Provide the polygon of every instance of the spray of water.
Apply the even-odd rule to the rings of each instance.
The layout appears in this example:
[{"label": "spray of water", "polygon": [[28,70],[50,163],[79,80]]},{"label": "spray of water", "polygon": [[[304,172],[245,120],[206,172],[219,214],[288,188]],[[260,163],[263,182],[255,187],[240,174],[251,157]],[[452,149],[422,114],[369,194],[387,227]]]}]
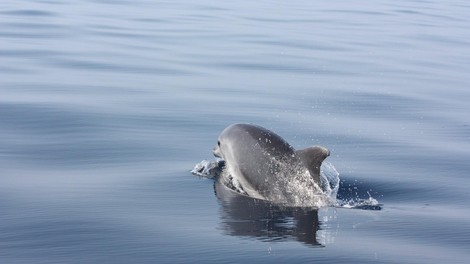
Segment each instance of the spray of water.
[{"label": "spray of water", "polygon": [[[323,162],[320,173],[321,181],[321,186],[316,185],[313,181],[308,171],[302,170],[297,170],[295,177],[278,177],[287,180],[280,182],[277,186],[287,189],[289,193],[293,194],[290,201],[283,205],[298,207],[314,207],[318,208],[325,207],[356,208],[356,209],[377,210],[381,210],[381,204],[369,194],[369,199],[352,198],[347,200],[342,200],[337,198],[340,182],[339,174],[334,165],[328,162]],[[221,174],[224,168],[224,164],[223,160],[218,159],[210,161],[204,160],[197,164],[195,166],[191,172],[195,175],[208,178],[214,178]],[[224,184],[228,187],[242,194],[246,194],[239,182],[235,177],[230,176],[225,178]],[[281,173],[287,172],[292,173],[292,170],[281,170]],[[279,196],[281,196],[283,191],[279,190]],[[280,197],[276,197],[278,201],[282,201]]]}]

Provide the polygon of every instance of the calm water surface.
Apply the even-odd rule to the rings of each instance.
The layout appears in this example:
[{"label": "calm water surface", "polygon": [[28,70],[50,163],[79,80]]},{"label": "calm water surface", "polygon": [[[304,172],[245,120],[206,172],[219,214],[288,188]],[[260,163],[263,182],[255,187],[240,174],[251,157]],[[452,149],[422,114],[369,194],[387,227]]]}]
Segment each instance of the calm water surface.
[{"label": "calm water surface", "polygon": [[[467,263],[470,256],[470,179],[468,175],[470,168],[470,37],[469,22],[470,4],[466,1],[338,1],[328,2],[297,0],[282,3],[274,1],[91,1],[6,1],[0,2],[0,263],[237,263],[241,262],[340,263]],[[362,210],[330,207],[317,210],[284,209],[225,193],[211,180],[194,177],[188,172],[203,159],[212,159],[211,150],[223,128],[234,122],[256,123],[275,131],[297,148],[318,144],[328,147],[333,154],[327,159],[340,172],[341,184],[338,196],[344,199],[366,198],[370,195],[382,204],[382,210]]]}]

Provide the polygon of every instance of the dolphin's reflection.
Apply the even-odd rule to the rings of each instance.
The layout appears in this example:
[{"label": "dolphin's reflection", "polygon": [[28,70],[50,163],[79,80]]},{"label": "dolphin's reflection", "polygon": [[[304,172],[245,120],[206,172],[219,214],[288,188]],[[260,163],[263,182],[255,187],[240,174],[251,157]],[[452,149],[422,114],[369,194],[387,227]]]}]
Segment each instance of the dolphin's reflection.
[{"label": "dolphin's reflection", "polygon": [[312,246],[322,246],[317,240],[316,234],[319,229],[318,210],[311,208],[303,208],[281,207],[273,204],[267,201],[255,199],[240,194],[228,188],[218,181],[215,181],[214,189],[216,195],[220,201],[222,206],[221,215],[221,227],[228,235],[247,237],[253,237],[265,241],[275,241],[296,240]]}]

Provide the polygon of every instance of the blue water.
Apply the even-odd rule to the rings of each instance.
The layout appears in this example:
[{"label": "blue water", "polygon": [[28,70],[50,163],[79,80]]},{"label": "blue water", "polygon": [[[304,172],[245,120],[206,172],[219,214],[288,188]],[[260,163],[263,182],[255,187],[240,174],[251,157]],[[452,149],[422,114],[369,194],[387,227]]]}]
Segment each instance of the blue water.
[{"label": "blue water", "polygon": [[[304,0],[284,1],[111,1],[89,0],[77,1],[3,0],[0,6],[0,263],[200,263],[281,262],[302,263],[467,263],[470,256],[470,102],[470,4],[466,1],[308,1]],[[211,151],[220,132],[234,122],[256,123],[276,132],[297,148],[315,145],[327,146],[333,154],[327,159],[340,174],[341,183],[338,195],[341,199],[368,199],[369,195],[382,204],[381,211],[328,207],[317,209],[285,209],[222,194],[212,180],[193,176],[189,171],[202,159],[212,159]]]}]

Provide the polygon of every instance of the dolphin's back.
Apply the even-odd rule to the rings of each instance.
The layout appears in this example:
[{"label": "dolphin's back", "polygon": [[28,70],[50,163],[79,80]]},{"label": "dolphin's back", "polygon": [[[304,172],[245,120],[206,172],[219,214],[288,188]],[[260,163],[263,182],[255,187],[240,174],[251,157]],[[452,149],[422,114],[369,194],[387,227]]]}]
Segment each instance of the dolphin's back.
[{"label": "dolphin's back", "polygon": [[256,142],[255,145],[260,147],[264,151],[272,155],[281,156],[288,155],[290,156],[295,153],[294,148],[278,135],[275,133],[265,128],[259,126],[248,124],[236,124],[229,127],[229,132],[238,135],[245,134],[245,140],[253,140]]}]

